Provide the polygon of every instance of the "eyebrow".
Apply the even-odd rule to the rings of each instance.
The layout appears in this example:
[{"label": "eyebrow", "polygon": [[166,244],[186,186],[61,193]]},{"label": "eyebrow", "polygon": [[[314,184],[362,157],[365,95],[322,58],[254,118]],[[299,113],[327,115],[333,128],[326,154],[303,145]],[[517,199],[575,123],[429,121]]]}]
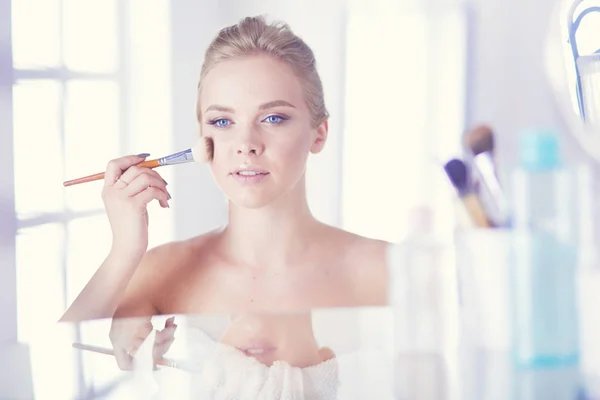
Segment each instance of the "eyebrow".
[{"label": "eyebrow", "polygon": [[[265,103],[259,106],[259,110],[263,110],[276,107],[282,106],[287,107],[296,108],[294,105],[284,100],[276,100],[269,102]],[[235,109],[219,105],[211,105],[204,111],[207,112],[213,110],[222,112],[226,112],[233,113]]]},{"label": "eyebrow", "polygon": [[266,103],[262,104],[259,108],[261,110],[281,106],[295,108],[295,106],[288,102],[284,100],[276,100]]}]

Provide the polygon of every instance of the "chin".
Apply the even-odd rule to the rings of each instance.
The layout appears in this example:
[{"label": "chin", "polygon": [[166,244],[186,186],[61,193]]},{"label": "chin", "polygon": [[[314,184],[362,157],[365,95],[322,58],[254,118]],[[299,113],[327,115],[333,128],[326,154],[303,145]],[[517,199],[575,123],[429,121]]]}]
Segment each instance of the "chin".
[{"label": "chin", "polygon": [[261,193],[246,193],[231,196],[227,196],[232,203],[241,208],[252,209],[259,209],[269,205],[275,200],[275,196],[267,196]]},{"label": "chin", "polygon": [[293,189],[293,185],[288,186],[280,184],[274,184],[274,182],[265,182],[265,184],[259,184],[255,186],[250,186],[244,187],[232,182],[223,182],[223,185],[219,185],[230,202],[238,207],[248,209],[259,209],[270,205],[281,199],[281,197],[288,193]]}]

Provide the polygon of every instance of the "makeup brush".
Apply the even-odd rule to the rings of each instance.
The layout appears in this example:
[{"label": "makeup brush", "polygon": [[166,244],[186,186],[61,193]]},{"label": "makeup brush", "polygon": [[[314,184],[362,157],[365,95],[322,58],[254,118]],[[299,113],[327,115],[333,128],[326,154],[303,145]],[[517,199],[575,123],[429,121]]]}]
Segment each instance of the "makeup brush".
[{"label": "makeup brush", "polygon": [[[184,163],[195,162],[208,162],[212,160],[214,153],[214,143],[212,139],[207,137],[202,137],[194,147],[160,158],[151,160],[147,160],[137,164],[137,166],[149,168],[153,168]],[[65,187],[88,182],[104,179],[104,173],[98,173],[96,174],[80,178],[64,182],[63,185]]]},{"label": "makeup brush", "polygon": [[[90,345],[74,342],[71,347],[81,350],[89,351],[101,354],[109,355],[114,356],[114,351],[111,349]],[[168,367],[181,369],[185,369],[178,365],[176,361],[170,359],[162,358],[156,361],[157,365],[165,366]]]},{"label": "makeup brush", "polygon": [[495,165],[494,154],[495,143],[493,130],[488,125],[478,125],[466,134],[465,139],[465,144],[471,152],[473,156],[472,164],[481,187],[485,192],[482,198],[483,204],[487,211],[492,223],[496,226],[508,226],[510,217],[508,204],[506,197],[499,181]]},{"label": "makeup brush", "polygon": [[459,196],[474,224],[478,227],[490,227],[490,222],[475,192],[470,187],[467,168],[464,162],[458,159],[452,159],[445,164],[444,168],[451,182],[457,191]]}]

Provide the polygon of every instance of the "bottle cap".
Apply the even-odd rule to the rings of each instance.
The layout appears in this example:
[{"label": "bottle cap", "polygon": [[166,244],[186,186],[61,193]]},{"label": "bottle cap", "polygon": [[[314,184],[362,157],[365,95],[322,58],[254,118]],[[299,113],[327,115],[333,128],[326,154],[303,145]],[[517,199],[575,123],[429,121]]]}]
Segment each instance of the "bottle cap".
[{"label": "bottle cap", "polygon": [[560,166],[559,141],[558,134],[554,131],[550,130],[536,129],[523,131],[520,136],[519,147],[520,163],[521,167],[529,171],[541,171],[554,169]]}]

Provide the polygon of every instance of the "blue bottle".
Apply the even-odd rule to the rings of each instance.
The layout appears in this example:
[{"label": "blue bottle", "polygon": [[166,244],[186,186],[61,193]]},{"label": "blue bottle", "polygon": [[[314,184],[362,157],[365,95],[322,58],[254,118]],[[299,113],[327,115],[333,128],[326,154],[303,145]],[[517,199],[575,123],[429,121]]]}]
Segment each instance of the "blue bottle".
[{"label": "blue bottle", "polygon": [[519,144],[520,162],[514,174],[512,183],[514,223],[513,261],[511,265],[511,302],[513,337],[513,352],[515,364],[522,367],[542,367],[574,365],[578,363],[579,355],[576,279],[578,261],[577,250],[578,246],[576,208],[576,180],[573,172],[564,166],[560,157],[559,140],[555,131],[533,130],[522,133]]}]

